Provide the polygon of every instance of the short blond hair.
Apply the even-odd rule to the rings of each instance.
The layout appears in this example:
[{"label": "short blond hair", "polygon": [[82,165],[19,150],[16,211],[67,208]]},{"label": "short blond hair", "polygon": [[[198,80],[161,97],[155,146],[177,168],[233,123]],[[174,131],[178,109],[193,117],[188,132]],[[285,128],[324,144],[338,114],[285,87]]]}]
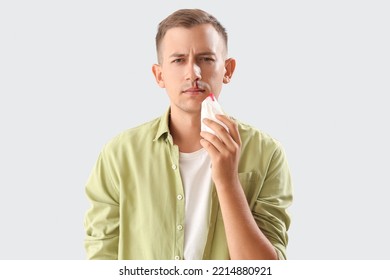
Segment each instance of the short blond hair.
[{"label": "short blond hair", "polygon": [[215,17],[208,13],[202,10],[198,9],[181,9],[176,11],[159,23],[157,32],[155,40],[156,44],[156,49],[159,62],[160,62],[160,57],[159,52],[161,43],[167,31],[172,28],[179,27],[190,28],[198,25],[205,24],[211,24],[215,29],[222,37],[224,41],[226,50],[227,50],[228,40],[228,36],[226,30],[222,25]]}]

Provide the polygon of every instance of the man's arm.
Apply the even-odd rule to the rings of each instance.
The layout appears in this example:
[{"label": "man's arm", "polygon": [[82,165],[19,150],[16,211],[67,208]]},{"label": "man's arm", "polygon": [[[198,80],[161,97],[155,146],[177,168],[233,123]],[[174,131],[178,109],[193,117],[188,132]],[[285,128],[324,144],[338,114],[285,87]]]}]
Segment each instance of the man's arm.
[{"label": "man's arm", "polygon": [[[285,258],[284,254],[283,245],[278,244],[274,246],[270,239],[279,234],[278,228],[282,227],[283,232],[283,223],[275,225],[267,222],[261,215],[264,209],[268,210],[267,207],[278,209],[277,203],[273,206],[269,206],[261,205],[262,201],[256,201],[254,208],[259,209],[259,213],[252,214],[238,177],[238,164],[240,153],[241,142],[236,122],[224,116],[217,116],[217,118],[226,124],[229,128],[230,134],[221,126],[215,122],[210,121],[206,121],[206,124],[215,131],[218,137],[211,134],[202,132],[201,134],[204,139],[201,142],[202,146],[207,150],[211,158],[212,164],[212,174],[218,195],[225,228],[228,246],[231,259],[272,259]],[[281,186],[272,189],[278,191],[279,187],[283,190],[285,182],[280,182]],[[261,230],[262,225],[270,231],[266,233]],[[272,178],[264,183],[274,184]],[[279,168],[275,164],[274,173]],[[278,238],[273,240],[276,244]],[[254,214],[259,216],[254,218]],[[277,251],[278,246],[281,250]]]},{"label": "man's arm", "polygon": [[106,162],[102,153],[98,159],[86,185],[86,193],[91,205],[91,207],[85,216],[84,225],[86,233],[85,243],[84,243],[88,259],[118,259],[119,222],[119,192],[112,182],[111,174],[110,174],[107,162]]}]

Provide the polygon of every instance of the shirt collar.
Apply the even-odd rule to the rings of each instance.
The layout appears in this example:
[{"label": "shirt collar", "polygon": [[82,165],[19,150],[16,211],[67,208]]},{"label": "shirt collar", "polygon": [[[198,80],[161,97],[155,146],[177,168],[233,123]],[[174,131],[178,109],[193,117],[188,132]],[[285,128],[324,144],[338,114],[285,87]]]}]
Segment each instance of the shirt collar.
[{"label": "shirt collar", "polygon": [[155,137],[153,141],[157,141],[158,140],[162,137],[166,138],[164,139],[168,139],[170,138],[169,127],[170,112],[170,108],[168,108],[168,109],[165,113],[160,119],[160,123],[159,121],[157,132]]}]

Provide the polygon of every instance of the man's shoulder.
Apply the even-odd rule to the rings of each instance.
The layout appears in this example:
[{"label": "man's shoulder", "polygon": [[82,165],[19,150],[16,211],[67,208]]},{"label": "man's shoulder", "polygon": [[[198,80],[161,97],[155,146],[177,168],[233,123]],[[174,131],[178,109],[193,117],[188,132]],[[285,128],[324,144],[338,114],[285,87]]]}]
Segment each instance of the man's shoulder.
[{"label": "man's shoulder", "polygon": [[105,149],[120,149],[124,147],[128,147],[135,146],[152,141],[155,138],[162,120],[162,116],[154,119],[134,127],[126,129],[119,133],[108,141],[105,146]]},{"label": "man's shoulder", "polygon": [[284,161],[285,155],[284,150],[280,142],[269,134],[251,125],[238,121],[237,122],[239,131],[241,139],[241,148],[240,167],[241,172],[244,172],[244,170],[256,170],[262,174],[265,174],[268,167],[271,162],[276,160],[280,162]]},{"label": "man's shoulder", "polygon": [[242,141],[257,141],[264,145],[279,146],[280,142],[275,138],[266,132],[263,131],[251,125],[241,121],[237,120],[236,120]]}]

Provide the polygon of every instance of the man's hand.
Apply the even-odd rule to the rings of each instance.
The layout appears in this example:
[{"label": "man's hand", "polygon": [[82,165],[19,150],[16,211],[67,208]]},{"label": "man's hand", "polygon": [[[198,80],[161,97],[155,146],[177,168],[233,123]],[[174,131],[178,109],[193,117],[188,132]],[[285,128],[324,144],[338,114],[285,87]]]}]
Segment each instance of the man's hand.
[{"label": "man's hand", "polygon": [[224,115],[216,115],[216,118],[225,124],[228,128],[229,132],[221,125],[216,122],[209,119],[204,119],[204,123],[214,131],[216,135],[206,132],[201,132],[200,134],[203,138],[200,142],[201,144],[206,150],[210,156],[212,164],[212,176],[216,186],[222,187],[226,186],[239,184],[238,173],[238,164],[240,156],[241,141],[236,122]]}]

